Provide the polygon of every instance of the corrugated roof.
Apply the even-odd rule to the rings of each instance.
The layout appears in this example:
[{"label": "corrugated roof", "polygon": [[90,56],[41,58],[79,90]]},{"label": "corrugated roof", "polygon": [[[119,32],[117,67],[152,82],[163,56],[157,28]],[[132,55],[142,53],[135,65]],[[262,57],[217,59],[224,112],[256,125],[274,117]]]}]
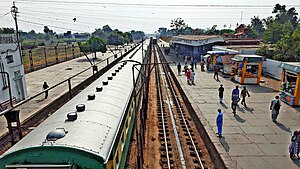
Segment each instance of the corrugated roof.
[{"label": "corrugated roof", "polygon": [[173,38],[183,39],[188,40],[203,40],[213,38],[218,38],[223,36],[209,35],[180,35],[178,36],[173,36]]}]

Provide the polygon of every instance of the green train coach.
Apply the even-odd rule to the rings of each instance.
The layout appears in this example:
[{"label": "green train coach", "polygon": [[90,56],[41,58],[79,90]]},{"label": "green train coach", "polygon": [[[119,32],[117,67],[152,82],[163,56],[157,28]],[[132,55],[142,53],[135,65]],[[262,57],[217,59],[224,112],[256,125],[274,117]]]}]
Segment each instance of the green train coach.
[{"label": "green train coach", "polygon": [[[132,66],[138,62],[143,62],[141,45],[124,58],[124,60],[132,60],[135,62],[121,62],[113,67],[69,101],[49,117],[26,136],[1,156],[0,157],[0,168],[11,169],[21,168],[26,169],[38,168],[57,169],[117,169],[125,167],[126,158],[135,117],[133,93],[134,87],[132,78],[133,78]],[[136,81],[136,90],[141,84],[141,76],[137,71],[134,73]],[[143,44],[146,50],[148,42]],[[136,100],[140,100],[138,96]]]}]

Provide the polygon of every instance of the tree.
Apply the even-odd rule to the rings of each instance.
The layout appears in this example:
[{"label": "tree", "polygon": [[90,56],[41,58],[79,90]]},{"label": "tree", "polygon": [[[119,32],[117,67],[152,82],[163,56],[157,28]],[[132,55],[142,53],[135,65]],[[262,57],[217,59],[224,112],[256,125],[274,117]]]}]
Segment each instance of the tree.
[{"label": "tree", "polygon": [[251,18],[251,24],[249,28],[248,26],[248,31],[250,28],[250,32],[252,32],[252,36],[251,34],[250,37],[262,37],[265,30],[264,27],[262,19],[261,21],[258,16],[254,16],[254,18]]},{"label": "tree", "polygon": [[144,38],[145,34],[143,31],[137,31],[133,30],[130,32],[132,36],[133,41],[134,40],[142,40],[140,39]]},{"label": "tree", "polygon": [[213,25],[211,28],[207,28],[206,33],[208,35],[216,35],[220,34],[220,31],[216,29],[217,25]]},{"label": "tree", "polygon": [[193,33],[193,29],[191,27],[187,27],[183,29],[182,32],[183,35],[191,35]]},{"label": "tree", "polygon": [[133,40],[132,36],[130,32],[124,32],[122,36],[124,37],[125,43],[128,43],[126,44],[133,42]]},{"label": "tree", "polygon": [[226,34],[234,34],[235,31],[231,29],[221,29],[220,32],[221,35]]},{"label": "tree", "polygon": [[271,12],[276,14],[275,19],[278,23],[283,24],[289,21],[290,21],[294,28],[296,28],[298,23],[298,16],[297,18],[298,13],[296,11],[294,7],[293,7],[288,10],[286,10],[286,6],[284,5],[276,4],[274,8],[273,7],[273,12]]},{"label": "tree", "polygon": [[265,45],[261,46],[258,50],[257,49],[255,53],[257,54],[255,55],[266,56],[264,57],[269,57],[268,46]]},{"label": "tree", "polygon": [[282,61],[287,61],[291,62],[296,61],[300,61],[300,27],[298,27],[291,35],[287,35],[277,42],[275,46],[274,55],[274,59]]},{"label": "tree", "polygon": [[111,45],[123,45],[125,42],[125,38],[117,32],[114,32],[109,35],[107,41],[108,39],[108,44]]},{"label": "tree", "polygon": [[96,60],[96,52],[102,52],[102,53],[106,52],[106,46],[107,44],[105,40],[101,38],[97,37],[91,37],[85,42],[79,43],[80,51],[84,53],[86,56],[86,53],[91,52],[93,52],[95,57]]},{"label": "tree", "polygon": [[264,33],[263,37],[263,41],[267,43],[272,43],[272,44],[277,42],[286,35],[290,35],[294,30],[293,26],[290,21],[287,22],[283,24],[277,23],[279,22],[274,21],[269,23],[271,24],[267,25],[267,28]]},{"label": "tree", "polygon": [[48,26],[44,26],[44,30],[43,30],[45,34],[48,34],[50,32],[50,28],[49,30]]},{"label": "tree", "polygon": [[109,25],[105,25],[102,27],[102,31],[106,33],[110,33],[113,32],[113,31]]},{"label": "tree", "polygon": [[177,36],[178,35],[182,33],[182,32],[187,26],[182,18],[178,17],[178,18],[171,20],[171,24],[170,27],[174,29]]},{"label": "tree", "polygon": [[161,35],[159,36],[166,36],[167,32],[167,28],[161,27],[158,29],[158,33]]},{"label": "tree", "polygon": [[12,28],[10,28],[6,27],[8,28],[4,27],[2,28],[0,28],[0,34],[14,34],[15,32],[16,31]]}]

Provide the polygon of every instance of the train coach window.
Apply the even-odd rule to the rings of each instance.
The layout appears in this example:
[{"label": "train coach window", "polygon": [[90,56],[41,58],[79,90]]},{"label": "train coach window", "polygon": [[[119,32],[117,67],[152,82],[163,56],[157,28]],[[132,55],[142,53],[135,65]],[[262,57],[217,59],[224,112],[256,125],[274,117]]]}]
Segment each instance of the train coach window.
[{"label": "train coach window", "polygon": [[122,146],[122,150],[124,146],[124,143],[125,139],[124,141],[125,136],[123,135],[125,135],[123,131],[121,138]]}]

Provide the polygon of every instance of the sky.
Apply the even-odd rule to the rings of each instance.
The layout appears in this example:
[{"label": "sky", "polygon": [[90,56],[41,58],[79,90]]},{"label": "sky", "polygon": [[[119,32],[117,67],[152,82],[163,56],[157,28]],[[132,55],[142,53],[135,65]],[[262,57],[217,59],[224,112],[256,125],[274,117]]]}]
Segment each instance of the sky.
[{"label": "sky", "polygon": [[[257,16],[262,19],[272,15],[273,6],[278,3],[282,5],[286,5],[288,10],[291,7],[295,7],[298,13],[300,10],[300,0],[205,0],[151,0],[153,1],[145,0],[84,0],[16,0],[15,3],[18,8],[19,12],[18,18],[19,30],[26,31],[34,30],[37,32],[43,32],[43,27],[47,26],[55,32],[62,33],[71,29],[72,33],[79,32],[92,32],[97,28],[102,28],[103,25],[108,25],[113,29],[118,29],[122,31],[141,30],[147,33],[153,33],[157,31],[159,27],[165,27],[170,29],[171,20],[180,17],[184,20],[187,25],[193,28],[198,28],[205,29],[217,24],[217,29],[221,29],[226,28],[235,29],[237,24],[250,24],[250,18]],[[14,0],[0,0],[0,27],[15,27],[13,18],[9,12]],[[74,23],[73,18],[77,18]]]}]

